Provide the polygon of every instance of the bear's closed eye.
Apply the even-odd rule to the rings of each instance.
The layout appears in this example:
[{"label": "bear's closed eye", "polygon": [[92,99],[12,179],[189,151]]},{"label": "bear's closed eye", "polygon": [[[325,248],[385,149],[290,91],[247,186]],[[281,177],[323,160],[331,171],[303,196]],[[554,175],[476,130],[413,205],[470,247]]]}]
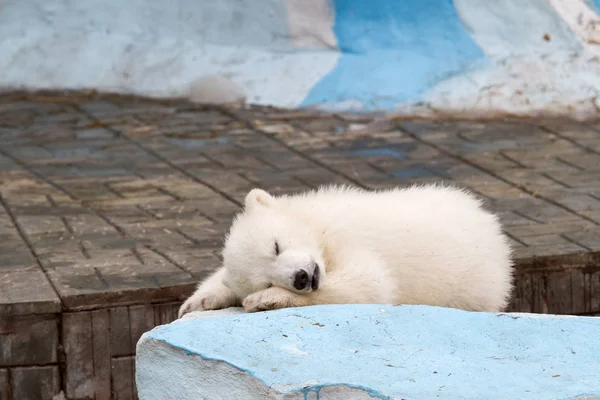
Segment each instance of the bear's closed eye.
[{"label": "bear's closed eye", "polygon": [[277,257],[280,253],[280,251],[279,246],[277,240],[275,243],[275,254]]}]

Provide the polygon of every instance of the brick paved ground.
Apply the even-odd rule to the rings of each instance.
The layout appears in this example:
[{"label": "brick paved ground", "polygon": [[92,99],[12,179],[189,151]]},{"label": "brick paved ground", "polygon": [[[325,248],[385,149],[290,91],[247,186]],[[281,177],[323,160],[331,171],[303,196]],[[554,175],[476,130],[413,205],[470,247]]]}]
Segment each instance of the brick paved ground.
[{"label": "brick paved ground", "polygon": [[446,179],[472,189],[485,198],[490,208],[500,212],[519,259],[589,253],[600,250],[600,127],[572,123],[540,122],[442,123],[410,122],[369,124],[370,117],[285,112],[267,109],[239,110],[118,99],[38,96],[0,98],[0,235],[0,310],[5,314],[59,311],[88,309],[104,304],[127,304],[150,298],[154,301],[177,299],[196,281],[218,265],[218,251],[223,233],[248,190],[258,185],[275,193],[291,192],[325,183],[349,183],[370,188]]},{"label": "brick paved ground", "polygon": [[[144,329],[172,319],[178,302],[192,291],[194,283],[219,265],[218,251],[224,233],[248,190],[258,186],[280,194],[332,183],[349,183],[372,189],[421,182],[448,180],[467,187],[482,195],[491,209],[499,212],[516,249],[518,282],[513,310],[588,314],[600,312],[600,125],[550,121],[456,122],[373,122],[371,116],[337,115],[257,109],[234,109],[111,97],[35,95],[0,96],[0,315],[27,318],[36,314],[66,313],[60,325],[52,325],[46,330],[57,337],[52,346],[72,338],[73,343],[102,328],[111,336],[112,371],[131,370],[135,342]],[[131,383],[105,377],[88,387],[78,369],[66,385],[72,398],[83,398],[93,392],[98,400],[106,390],[136,392]],[[13,362],[28,365],[65,362],[49,350],[48,359]],[[38,370],[57,382],[63,380],[55,370]],[[96,337],[89,353],[108,346]],[[71,361],[82,363],[81,350],[72,350]],[[24,341],[15,339],[10,346],[14,356]],[[158,311],[140,306],[150,304],[167,304]],[[3,372],[0,368],[0,398],[2,393]],[[122,324],[128,331],[118,333]]]}]

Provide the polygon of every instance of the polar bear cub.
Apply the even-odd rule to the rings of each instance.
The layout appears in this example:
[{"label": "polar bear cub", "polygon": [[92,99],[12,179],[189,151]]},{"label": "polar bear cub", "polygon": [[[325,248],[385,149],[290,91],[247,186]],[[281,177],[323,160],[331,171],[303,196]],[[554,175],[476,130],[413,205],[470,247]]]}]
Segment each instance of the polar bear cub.
[{"label": "polar bear cub", "polygon": [[417,304],[456,308],[463,310],[497,312],[506,308],[512,290],[513,280],[511,249],[497,217],[482,208],[481,201],[465,190],[439,185],[428,185],[371,192],[353,187],[331,186],[300,194],[276,197],[260,189],[253,189],[246,196],[244,209],[234,220],[223,247],[223,266],[199,285],[196,291],[181,307],[179,315],[194,311],[218,309],[242,305],[248,312],[322,304],[367,303],[390,304]]}]

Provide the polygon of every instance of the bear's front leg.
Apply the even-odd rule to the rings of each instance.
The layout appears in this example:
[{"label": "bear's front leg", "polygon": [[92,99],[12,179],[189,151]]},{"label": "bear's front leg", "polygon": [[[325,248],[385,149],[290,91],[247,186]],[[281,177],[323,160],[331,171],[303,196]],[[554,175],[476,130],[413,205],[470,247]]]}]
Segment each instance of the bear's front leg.
[{"label": "bear's front leg", "polygon": [[179,310],[178,317],[180,318],[187,313],[194,311],[199,311],[216,310],[235,306],[239,306],[240,302],[236,295],[227,287],[222,283],[226,272],[224,268],[221,268],[199,285],[196,291],[186,301]]},{"label": "bear's front leg", "polygon": [[242,305],[247,312],[253,312],[278,309],[292,307],[310,306],[310,300],[305,296],[300,295],[283,288],[277,287],[272,287],[267,289],[256,292],[249,295],[243,300]]}]

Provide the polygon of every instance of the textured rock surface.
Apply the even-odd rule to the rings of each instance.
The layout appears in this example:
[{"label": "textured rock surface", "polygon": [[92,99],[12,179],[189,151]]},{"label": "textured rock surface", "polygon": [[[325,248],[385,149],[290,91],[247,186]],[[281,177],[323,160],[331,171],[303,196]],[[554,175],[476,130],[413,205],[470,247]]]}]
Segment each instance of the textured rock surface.
[{"label": "textured rock surface", "polygon": [[217,104],[238,103],[242,103],[245,101],[246,97],[242,89],[225,76],[216,74],[203,77],[197,80],[192,83],[189,98],[192,102],[204,104]]},{"label": "textured rock surface", "polygon": [[187,319],[156,328],[143,336],[137,346],[137,383],[140,400],[177,399],[363,399],[430,399],[438,397],[449,399],[495,398],[536,399],[599,398],[600,384],[597,373],[600,369],[600,319],[588,317],[563,317],[511,314],[471,313],[457,310],[422,306],[395,307],[375,305],[342,306],[333,305],[283,310],[263,313],[231,315],[240,309],[225,309],[218,318],[205,319],[203,313],[192,314]]}]

